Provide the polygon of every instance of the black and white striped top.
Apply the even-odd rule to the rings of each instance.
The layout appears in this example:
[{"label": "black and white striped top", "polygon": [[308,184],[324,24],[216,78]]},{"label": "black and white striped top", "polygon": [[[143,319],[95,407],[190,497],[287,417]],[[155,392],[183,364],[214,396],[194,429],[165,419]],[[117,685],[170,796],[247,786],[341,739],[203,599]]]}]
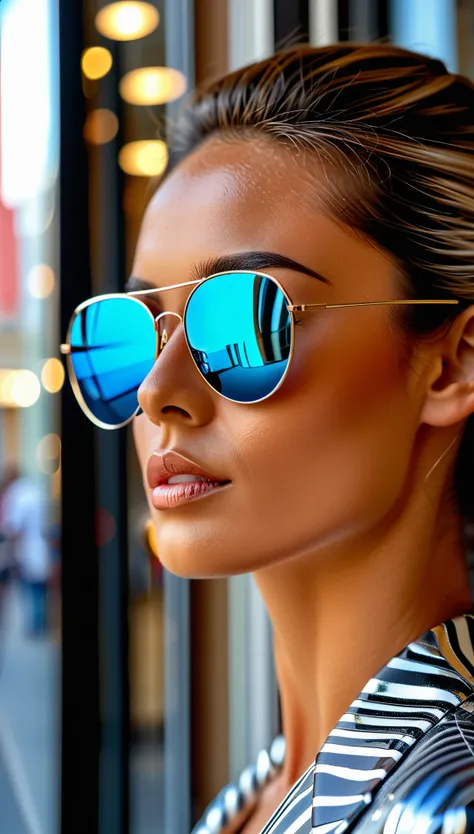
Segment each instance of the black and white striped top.
[{"label": "black and white striped top", "polygon": [[[474,834],[474,614],[465,614],[434,628],[409,645],[369,681],[331,732],[312,765],[298,780],[262,830],[261,834],[340,834],[347,831],[363,834]],[[235,813],[226,817],[225,802],[228,791],[237,791],[238,784],[226,787],[209,807],[194,831],[211,831],[206,822],[219,812],[221,834],[237,832]]]}]

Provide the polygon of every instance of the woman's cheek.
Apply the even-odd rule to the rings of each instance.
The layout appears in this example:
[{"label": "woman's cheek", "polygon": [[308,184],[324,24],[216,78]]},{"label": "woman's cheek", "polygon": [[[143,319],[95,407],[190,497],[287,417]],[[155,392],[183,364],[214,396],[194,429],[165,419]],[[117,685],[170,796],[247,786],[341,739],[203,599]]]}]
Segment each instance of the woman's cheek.
[{"label": "woman's cheek", "polygon": [[153,435],[158,430],[147,418],[143,413],[133,419],[133,436],[138,459],[143,472],[144,472],[148,458],[153,448]]}]

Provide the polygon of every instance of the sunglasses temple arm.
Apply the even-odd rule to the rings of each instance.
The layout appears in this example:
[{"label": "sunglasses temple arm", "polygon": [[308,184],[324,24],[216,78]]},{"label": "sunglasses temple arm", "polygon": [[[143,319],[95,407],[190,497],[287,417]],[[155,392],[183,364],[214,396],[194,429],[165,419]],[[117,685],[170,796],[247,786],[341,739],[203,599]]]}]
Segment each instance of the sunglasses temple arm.
[{"label": "sunglasses temple arm", "polygon": [[410,300],[390,301],[368,302],[360,302],[336,304],[317,303],[313,303],[294,305],[287,305],[288,312],[304,312],[308,308],[333,309],[357,307],[384,306],[419,305],[456,305],[460,303],[457,299],[445,300],[434,300]]}]

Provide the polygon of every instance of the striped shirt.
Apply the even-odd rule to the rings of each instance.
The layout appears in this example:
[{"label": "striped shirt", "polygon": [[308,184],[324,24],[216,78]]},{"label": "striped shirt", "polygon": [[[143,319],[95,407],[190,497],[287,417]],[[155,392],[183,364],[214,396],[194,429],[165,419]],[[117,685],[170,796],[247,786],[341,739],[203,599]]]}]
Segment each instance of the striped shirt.
[{"label": "striped shirt", "polygon": [[[394,657],[369,681],[332,730],[311,766],[303,773],[263,828],[260,834],[341,834],[346,831],[362,834],[474,834],[474,614],[467,614],[446,622],[427,632]],[[245,798],[241,782],[244,774],[248,784],[249,767],[235,783],[224,788],[210,805],[192,834],[236,834],[243,825]],[[230,813],[230,796],[233,809]]]}]

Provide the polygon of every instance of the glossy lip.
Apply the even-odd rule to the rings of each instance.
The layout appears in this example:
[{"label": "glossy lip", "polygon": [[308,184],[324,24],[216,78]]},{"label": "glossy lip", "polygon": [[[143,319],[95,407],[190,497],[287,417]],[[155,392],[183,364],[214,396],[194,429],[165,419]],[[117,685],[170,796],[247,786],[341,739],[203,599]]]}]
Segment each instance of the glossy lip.
[{"label": "glossy lip", "polygon": [[165,511],[202,500],[213,494],[224,491],[232,485],[232,482],[218,483],[209,484],[204,481],[196,481],[192,482],[180,483],[170,485],[162,485],[152,490],[151,503],[156,510]]},{"label": "glossy lip", "polygon": [[229,483],[230,479],[219,477],[205,471],[193,461],[178,453],[172,450],[153,452],[148,461],[146,473],[148,485],[151,490],[166,483],[169,477],[173,475],[186,474],[199,476],[208,480],[225,484]]}]

